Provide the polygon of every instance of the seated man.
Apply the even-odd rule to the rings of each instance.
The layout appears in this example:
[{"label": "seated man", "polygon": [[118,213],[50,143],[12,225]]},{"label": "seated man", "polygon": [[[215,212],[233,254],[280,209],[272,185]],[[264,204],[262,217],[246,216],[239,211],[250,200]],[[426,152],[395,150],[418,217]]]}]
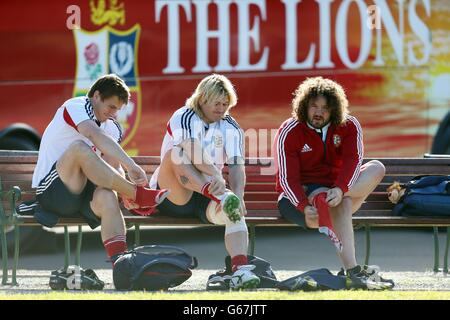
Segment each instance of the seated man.
[{"label": "seated man", "polygon": [[[40,147],[37,164],[33,176],[32,187],[36,189],[36,197],[42,209],[62,217],[82,216],[93,229],[101,224],[101,236],[106,250],[113,263],[119,255],[127,250],[124,220],[119,206],[118,195],[134,200],[132,208],[152,208],[163,200],[167,194],[167,190],[152,190],[145,187],[148,183],[145,171],[134,162],[119,145],[122,134],[120,126],[113,117],[128,101],[130,95],[129,90],[123,80],[114,75],[106,75],[98,79],[91,87],[87,96],[72,98],[63,103],[44,132]],[[126,179],[122,165],[127,171],[131,182]]]},{"label": "seated man", "polygon": [[342,87],[334,81],[320,77],[307,79],[297,87],[292,104],[292,117],[285,121],[279,129],[275,141],[276,165],[277,163],[276,187],[279,194],[278,204],[281,215],[293,222],[304,227],[317,228],[329,236],[337,248],[338,254],[346,271],[347,283],[350,288],[365,288],[370,289],[389,288],[393,286],[392,281],[387,281],[376,275],[365,266],[358,265],[356,260],[352,216],[384,177],[385,169],[381,162],[374,160],[363,164],[363,136],[361,126],[355,117],[349,115],[347,98]]},{"label": "seated man", "polygon": [[[252,272],[253,266],[247,265],[248,232],[244,216],[246,212],[244,200],[245,175],[244,156],[244,138],[243,133],[236,120],[229,115],[230,108],[237,104],[237,96],[231,83],[225,76],[213,74],[205,78],[200,82],[192,96],[186,101],[186,105],[175,111],[168,123],[161,151],[161,164],[152,177],[150,186],[154,188],[170,188],[171,192],[168,196],[158,207],[162,214],[178,217],[199,217],[202,221],[225,226],[225,247],[232,258],[233,274],[230,285],[234,289],[257,287],[261,280]],[[230,190],[226,189],[226,183],[222,175],[224,163],[228,164]]]}]

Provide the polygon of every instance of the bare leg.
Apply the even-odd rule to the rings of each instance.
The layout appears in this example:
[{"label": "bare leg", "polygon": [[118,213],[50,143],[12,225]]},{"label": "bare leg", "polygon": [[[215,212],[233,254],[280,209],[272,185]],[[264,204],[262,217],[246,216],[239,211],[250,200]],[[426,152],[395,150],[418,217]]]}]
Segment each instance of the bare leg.
[{"label": "bare leg", "polygon": [[341,241],[343,246],[342,251],[337,253],[345,269],[349,269],[355,267],[357,264],[355,254],[354,232],[353,229],[351,209],[352,203],[351,199],[347,197],[344,197],[341,203],[337,206],[333,208],[330,208],[330,214],[332,221],[334,230]]},{"label": "bare leg", "polygon": [[360,208],[362,204],[368,196],[377,186],[381,181],[385,174],[385,167],[379,160],[373,160],[368,162],[361,167],[361,171],[359,176],[356,182],[348,192],[344,194],[344,197],[350,197],[352,201],[352,208],[351,210],[353,214]]},{"label": "bare leg", "polygon": [[230,233],[226,235],[225,236],[225,246],[230,256],[233,257],[239,255],[247,255],[248,247],[248,232],[240,231],[238,232]]},{"label": "bare leg", "polygon": [[[167,152],[162,160],[160,168],[159,167],[158,182],[160,188],[166,188],[171,190],[171,192],[167,198],[173,203],[177,205],[184,205],[189,201],[192,195],[193,191],[201,193],[201,188],[208,182],[205,176],[198,171],[190,162],[186,155],[181,150],[181,148],[175,147],[169,152]],[[179,157],[183,157],[182,161],[177,161],[177,163],[173,162],[174,157]]]},{"label": "bare leg", "polygon": [[[247,229],[244,231],[238,231],[230,233],[226,233],[224,237],[226,250],[231,257],[239,255],[247,255],[248,249],[248,231]],[[213,201],[211,201],[208,206],[207,211],[207,217],[210,222],[214,224],[220,225],[224,225],[231,224],[231,222],[225,218],[225,215],[222,211],[221,206]]]},{"label": "bare leg", "polygon": [[343,251],[338,254],[345,268],[349,269],[357,265],[355,254],[354,234],[352,220],[352,214],[358,210],[369,194],[373,191],[383,178],[385,173],[385,169],[383,164],[377,160],[373,160],[362,166],[360,175],[350,191],[345,194],[341,203],[336,208],[330,208],[331,217],[333,222],[333,226],[339,238],[343,244]]},{"label": "bare leg", "polygon": [[113,191],[101,188],[97,188],[94,193],[93,198],[90,205],[93,211],[101,220],[101,236],[103,241],[110,239],[118,235],[126,235],[126,230],[123,216],[120,209],[118,201],[117,194]]},{"label": "bare leg", "polygon": [[114,190],[131,199],[135,199],[136,191],[136,186],[123,177],[112,167],[102,159],[95,154],[87,144],[81,141],[75,141],[61,157],[58,161],[56,167],[60,178],[72,193],[77,194],[81,193],[85,186],[88,179],[98,186],[108,189]]}]

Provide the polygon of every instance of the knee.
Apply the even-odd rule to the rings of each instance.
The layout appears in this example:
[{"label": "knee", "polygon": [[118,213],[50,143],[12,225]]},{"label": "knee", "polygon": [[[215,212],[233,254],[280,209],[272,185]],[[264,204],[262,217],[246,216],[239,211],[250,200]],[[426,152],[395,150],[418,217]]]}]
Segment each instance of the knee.
[{"label": "knee", "polygon": [[380,181],[382,180],[385,175],[386,171],[384,164],[377,160],[373,160],[372,162],[371,160],[371,167],[373,171],[373,174],[374,178]]},{"label": "knee", "polygon": [[70,144],[70,145],[67,150],[73,154],[78,156],[82,155],[86,155],[92,153],[92,149],[91,148],[88,144],[83,141],[78,140]]},{"label": "knee", "polygon": [[120,210],[118,203],[117,195],[113,191],[105,189],[99,188],[94,192],[93,199],[91,205],[92,210],[97,214],[103,215],[108,214],[114,214],[121,211]]},{"label": "knee", "polygon": [[341,203],[337,206],[333,208],[330,208],[330,213],[336,217],[341,217],[346,216],[344,217],[351,216],[352,214],[352,208],[353,202],[351,198],[345,195],[342,199]]}]

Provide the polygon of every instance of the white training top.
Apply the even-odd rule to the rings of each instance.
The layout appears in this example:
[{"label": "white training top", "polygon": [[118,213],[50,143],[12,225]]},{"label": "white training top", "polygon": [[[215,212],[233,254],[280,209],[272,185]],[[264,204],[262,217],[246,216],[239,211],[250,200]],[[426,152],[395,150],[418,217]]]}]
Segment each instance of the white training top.
[{"label": "white training top", "polygon": [[78,132],[77,127],[80,123],[86,120],[96,121],[94,122],[115,140],[120,143],[122,136],[122,130],[118,122],[111,118],[101,124],[96,118],[92,106],[88,97],[77,97],[68,100],[57,110],[54,117],[45,130],[40,145],[38,160],[33,176],[32,183],[32,187],[36,188],[41,180],[49,173],[53,164],[57,161],[73,142],[80,140],[86,142],[97,154],[101,156],[101,152],[97,150],[92,142],[84,136]]},{"label": "white training top", "polygon": [[[222,170],[225,163],[229,163],[234,157],[240,157],[244,158],[244,135],[242,130],[236,120],[229,115],[218,121],[213,123],[207,124],[192,109],[185,106],[175,111],[167,124],[167,130],[161,148],[161,160],[170,149],[187,139],[193,138],[198,140],[203,148],[211,158],[218,169]],[[150,188],[156,188],[159,169],[158,167],[152,177],[150,183]],[[193,159],[194,162],[198,160],[201,164],[202,159]]]}]

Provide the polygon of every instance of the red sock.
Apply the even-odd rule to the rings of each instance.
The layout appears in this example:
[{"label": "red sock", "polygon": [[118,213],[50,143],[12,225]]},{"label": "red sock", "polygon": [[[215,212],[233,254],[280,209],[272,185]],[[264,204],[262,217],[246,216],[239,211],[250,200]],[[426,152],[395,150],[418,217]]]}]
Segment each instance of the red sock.
[{"label": "red sock", "polygon": [[116,259],[117,259],[119,255],[123,253],[127,250],[126,237],[125,235],[117,235],[103,242],[104,246],[109,257],[112,261],[114,266],[114,263]]},{"label": "red sock", "polygon": [[319,219],[319,232],[326,234],[330,239],[335,246],[337,250],[342,251],[342,243],[335,233],[332,222],[327,201],[326,200],[327,195],[325,192],[321,192],[313,198],[313,205],[317,208]]},{"label": "red sock", "polygon": [[154,207],[160,203],[160,196],[168,191],[164,189],[160,190],[151,189],[146,187],[139,186],[136,186],[136,194],[134,202],[137,204],[142,208]]},{"label": "red sock", "polygon": [[328,227],[329,229],[333,229],[333,227],[329,211],[329,208],[326,199],[326,192],[322,192],[320,193],[314,197],[313,202],[314,206],[317,208],[319,217],[319,227]]},{"label": "red sock", "polygon": [[217,203],[220,204],[220,200],[212,195],[210,194],[208,189],[211,183],[209,182],[202,187],[201,191],[203,195],[211,199]]},{"label": "red sock", "polygon": [[232,269],[233,273],[238,267],[239,266],[248,264],[248,260],[246,255],[238,255],[231,258],[232,265]]}]

